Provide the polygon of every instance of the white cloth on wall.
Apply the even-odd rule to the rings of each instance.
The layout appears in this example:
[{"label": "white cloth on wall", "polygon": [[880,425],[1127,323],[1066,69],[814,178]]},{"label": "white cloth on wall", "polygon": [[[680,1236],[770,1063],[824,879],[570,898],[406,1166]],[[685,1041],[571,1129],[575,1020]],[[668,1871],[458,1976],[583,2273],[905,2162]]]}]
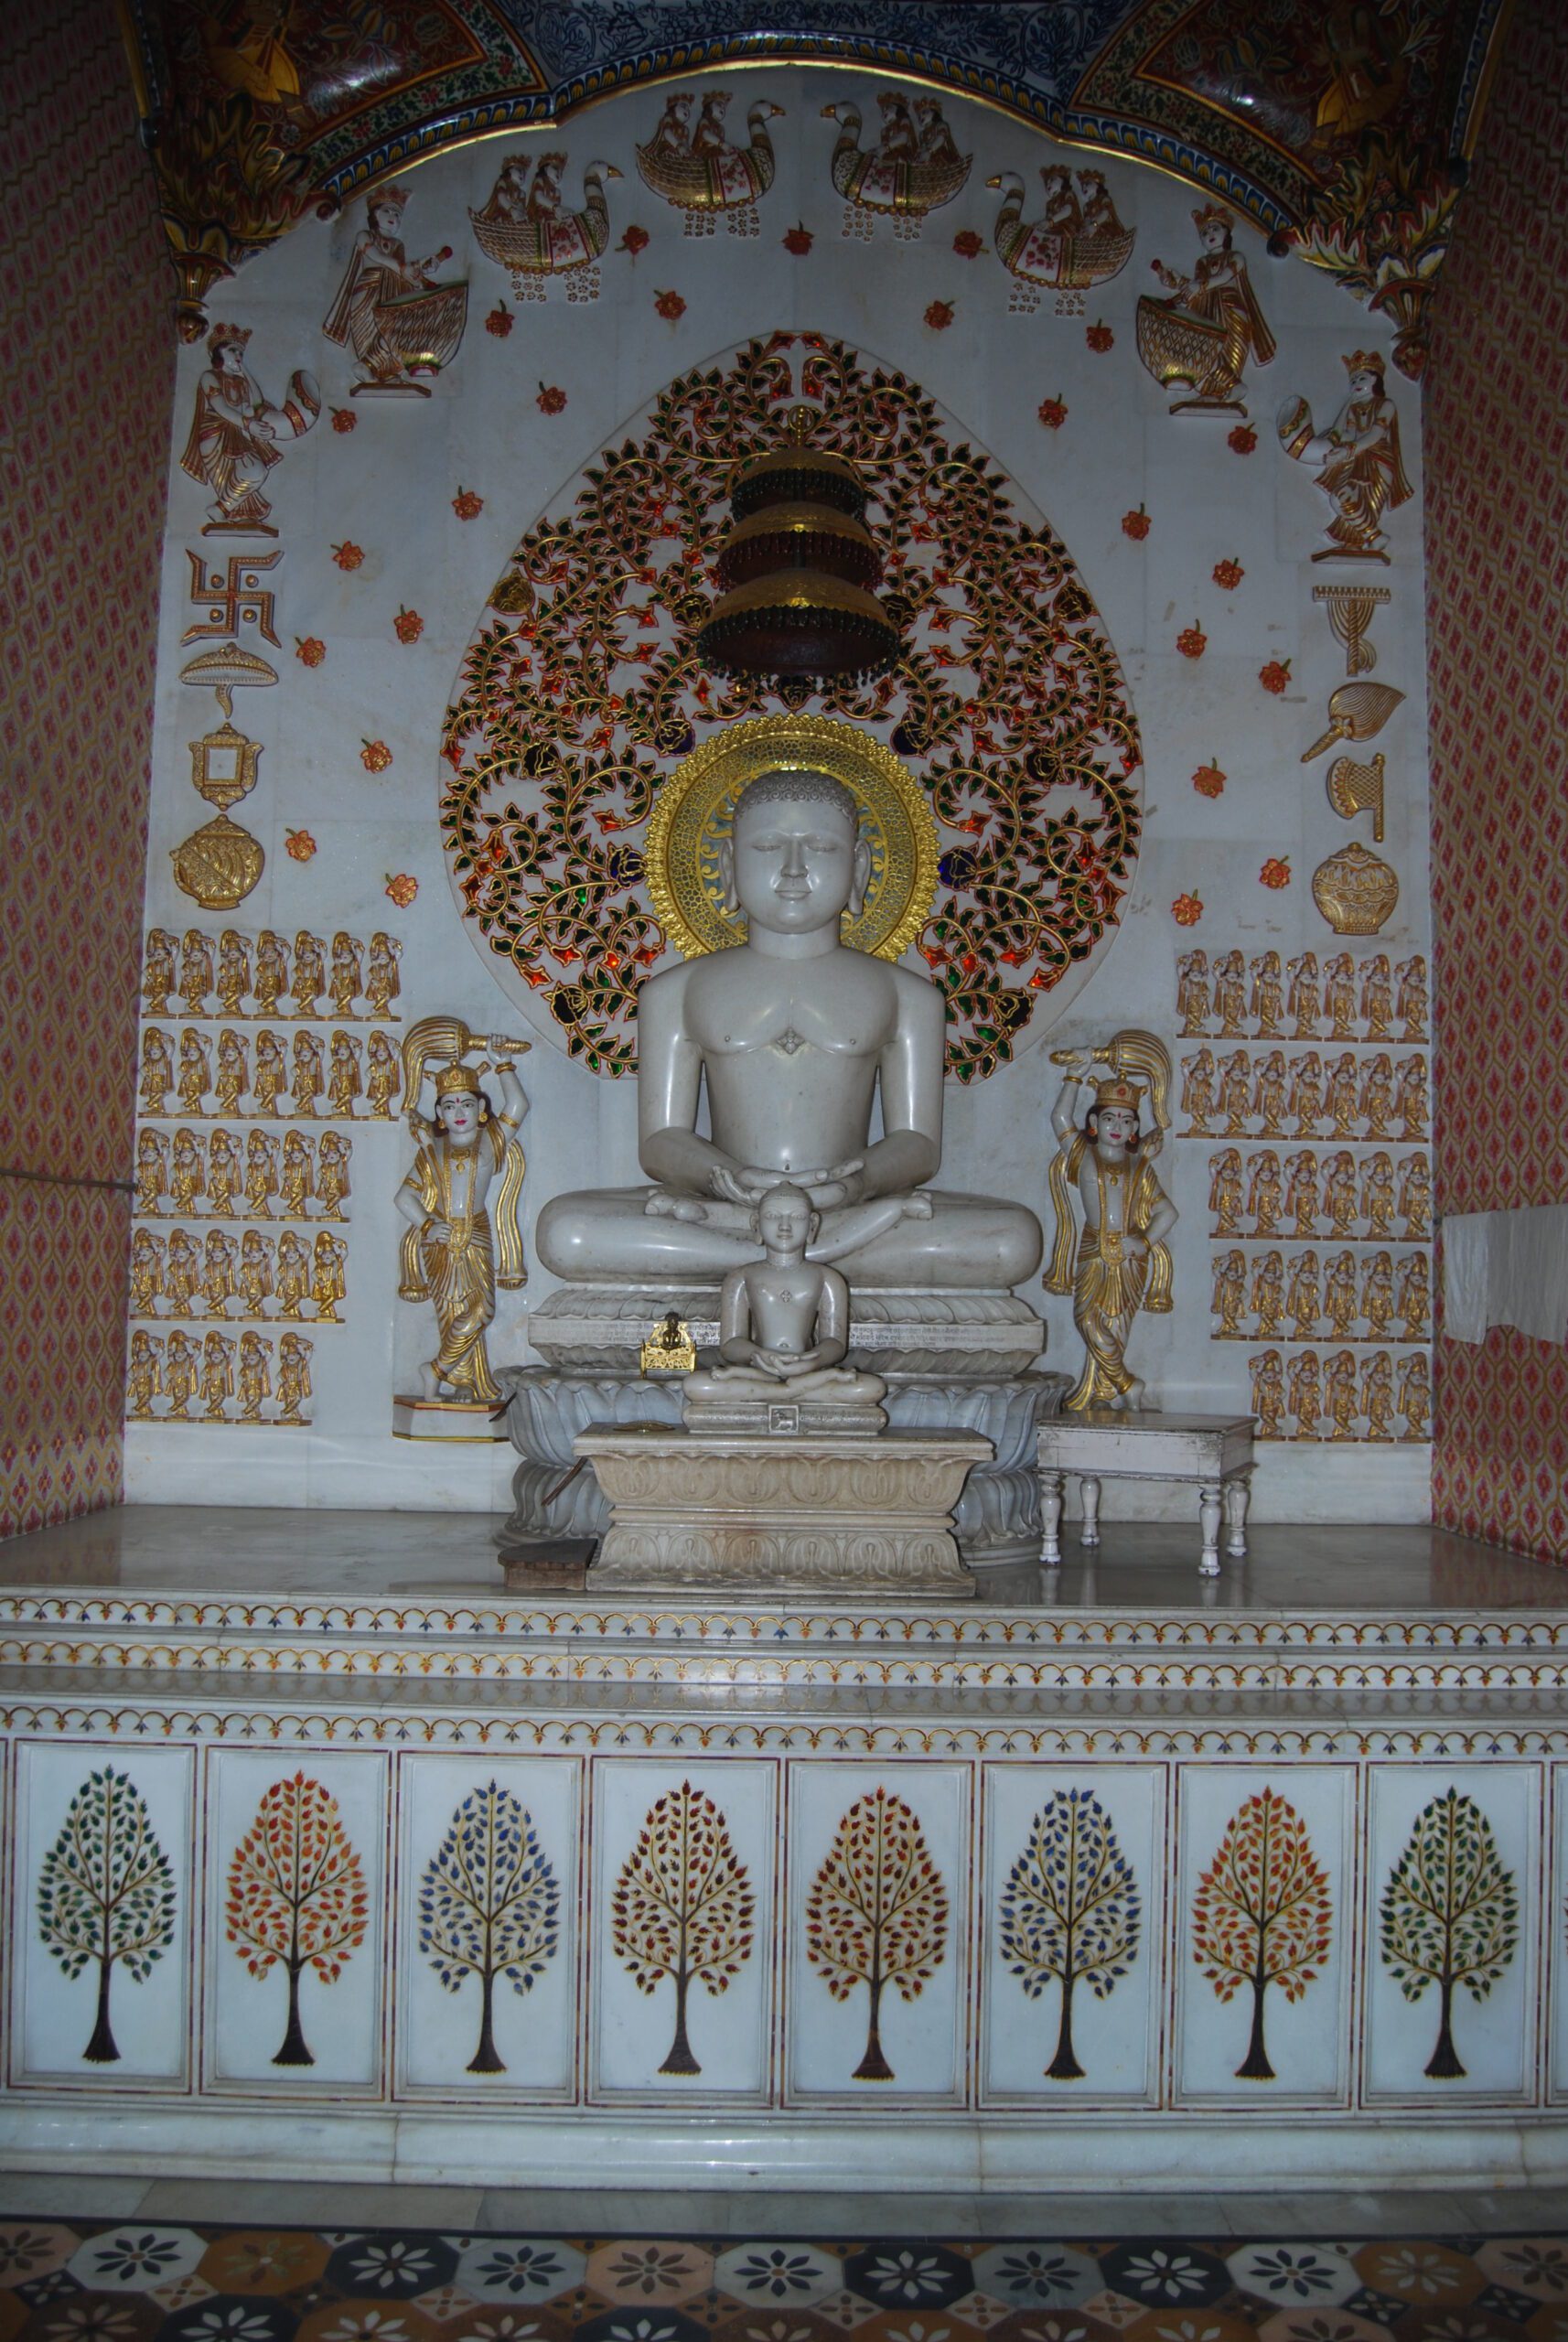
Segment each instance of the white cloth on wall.
[{"label": "white cloth on wall", "polygon": [[1444,1216],[1441,1228],[1444,1267],[1444,1333],[1451,1338],[1479,1344],[1493,1326],[1513,1327],[1527,1337],[1557,1344],[1568,1341],[1568,1204]]}]

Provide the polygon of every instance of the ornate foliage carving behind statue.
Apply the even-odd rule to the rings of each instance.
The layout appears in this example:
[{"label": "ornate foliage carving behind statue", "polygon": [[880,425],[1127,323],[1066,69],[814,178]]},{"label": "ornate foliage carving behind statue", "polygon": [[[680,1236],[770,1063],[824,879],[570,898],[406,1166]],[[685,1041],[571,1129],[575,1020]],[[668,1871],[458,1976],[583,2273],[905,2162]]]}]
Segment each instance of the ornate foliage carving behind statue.
[{"label": "ornate foliage carving behind statue", "polygon": [[659,396],[645,427],[587,470],[572,507],[528,530],[468,650],[446,728],[442,826],[454,882],[474,940],[514,994],[547,1004],[558,1039],[594,1071],[618,1075],[633,1064],[636,991],[671,951],[645,886],[639,839],[660,781],[713,726],[786,704],[779,692],[704,673],[692,640],[710,605],[714,563],[725,529],[730,458],[781,437],[789,407],[803,397],[822,412],[815,438],[853,455],[874,495],[874,518],[908,650],[882,682],[787,698],[868,725],[921,771],[942,841],[936,904],[918,945],[947,1000],[950,1065],[961,1080],[988,1074],[1011,1055],[1042,997],[1089,960],[1117,925],[1140,841],[1138,731],[1114,653],[1065,547],[1047,524],[1024,518],[1017,491],[984,453],[960,440],[917,383],[820,337],[779,334],[751,342],[730,365],[693,370]]}]

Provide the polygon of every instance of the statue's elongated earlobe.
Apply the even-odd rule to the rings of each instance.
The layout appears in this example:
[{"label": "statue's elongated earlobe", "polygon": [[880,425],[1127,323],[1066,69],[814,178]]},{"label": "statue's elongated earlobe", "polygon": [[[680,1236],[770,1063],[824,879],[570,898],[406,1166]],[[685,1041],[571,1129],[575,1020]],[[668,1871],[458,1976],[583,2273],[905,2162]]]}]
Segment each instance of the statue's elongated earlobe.
[{"label": "statue's elongated earlobe", "polygon": [[727,916],[733,916],[739,912],[740,907],[736,886],[734,837],[725,837],[719,842],[716,854],[719,875],[723,889],[723,909]]}]

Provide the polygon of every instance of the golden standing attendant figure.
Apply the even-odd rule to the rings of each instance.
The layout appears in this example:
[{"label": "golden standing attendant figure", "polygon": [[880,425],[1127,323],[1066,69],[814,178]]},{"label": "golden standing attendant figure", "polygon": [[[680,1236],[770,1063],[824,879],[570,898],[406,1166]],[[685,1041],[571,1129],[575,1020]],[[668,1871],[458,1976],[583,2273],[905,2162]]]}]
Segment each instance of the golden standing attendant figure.
[{"label": "golden standing attendant figure", "polygon": [[177,1090],[182,1111],[189,1117],[199,1119],[204,1117],[203,1101],[210,1086],[210,1061],[209,1045],[205,1037],[191,1026],[181,1028]]},{"label": "golden standing attendant figure", "polygon": [[1397,1408],[1405,1417],[1407,1439],[1423,1442],[1430,1434],[1430,1372],[1424,1352],[1419,1351],[1404,1359],[1400,1373]]},{"label": "golden standing attendant figure", "polygon": [[1288,971],[1290,981],[1287,1006],[1294,1021],[1293,1037],[1298,1039],[1316,1038],[1321,1015],[1321,988],[1318,962],[1314,951],[1305,951],[1289,962]]},{"label": "golden standing attendant figure", "polygon": [[1426,1263],[1423,1254],[1412,1254],[1402,1263],[1395,1300],[1395,1312],[1402,1318],[1404,1338],[1411,1342],[1421,1342],[1426,1338],[1430,1324],[1430,1292]]},{"label": "golden standing attendant figure", "polygon": [[1178,1030],[1178,1037],[1202,1037],[1208,1031],[1210,1005],[1208,955],[1202,949],[1196,949],[1179,956],[1176,1008],[1182,1021]]},{"label": "golden standing attendant figure", "polygon": [[165,1281],[165,1290],[170,1305],[168,1315],[188,1317],[193,1314],[192,1305],[201,1279],[201,1261],[190,1234],[183,1229],[176,1229],[169,1237]]},{"label": "golden standing attendant figure", "polygon": [[280,1423],[297,1426],[304,1423],[303,1404],[312,1394],[310,1367],[313,1345],[304,1338],[291,1332],[283,1334],[279,1340],[277,1396],[280,1411],[277,1420]]},{"label": "golden standing attendant figure", "polygon": [[311,1296],[317,1305],[317,1323],[339,1324],[337,1305],[346,1299],[345,1247],[344,1241],[323,1230],[316,1235],[312,1265]]},{"label": "golden standing attendant figure", "polygon": [[249,1053],[245,1038],[226,1026],[220,1030],[218,1047],[216,1088],[216,1112],[239,1116],[241,1094],[249,1087]]},{"label": "golden standing attendant figure", "polygon": [[1243,1036],[1246,1009],[1245,972],[1243,956],[1240,950],[1233,949],[1221,956],[1215,963],[1214,1003],[1220,1020],[1219,1037],[1238,1038]]},{"label": "golden standing attendant figure", "polygon": [[1391,966],[1389,956],[1379,951],[1368,962],[1362,979],[1360,1007],[1367,1040],[1391,1038],[1393,1013]]},{"label": "golden standing attendant figure", "polygon": [[167,1097],[175,1080],[168,1036],[158,1026],[147,1026],[143,1035],[140,1081],[141,1110],[145,1114],[157,1116],[166,1112]]},{"label": "golden standing attendant figure", "polygon": [[1379,1351],[1367,1362],[1362,1373],[1362,1412],[1367,1421],[1367,1437],[1369,1441],[1387,1442],[1393,1438],[1391,1422],[1394,1401],[1391,1360],[1386,1351]]},{"label": "golden standing attendant figure", "polygon": [[1285,1059],[1283,1052],[1277,1049],[1270,1052],[1257,1069],[1251,1111],[1260,1117],[1262,1136],[1283,1136],[1286,1090]]},{"label": "golden standing attendant figure", "polygon": [[320,997],[326,988],[325,945],[322,939],[302,929],[296,934],[294,949],[294,972],[292,992],[295,1016],[305,1020],[317,1015]]},{"label": "golden standing attendant figure", "polygon": [[1418,954],[1399,966],[1395,972],[1399,987],[1396,1014],[1403,1020],[1402,1039],[1407,1042],[1423,1042],[1428,1038],[1427,1026],[1429,1012],[1427,965],[1424,956]]},{"label": "golden standing attendant figure", "polygon": [[1258,1038],[1278,1037],[1284,1009],[1281,956],[1277,950],[1269,949],[1254,962],[1251,1005]]},{"label": "golden standing attendant figure", "polygon": [[332,944],[329,988],[334,1014],[340,1019],[349,1020],[354,1016],[354,1003],[362,989],[362,956],[360,945],[344,930],[335,932]]},{"label": "golden standing attendant figure", "polygon": [[322,1047],[319,1038],[310,1032],[295,1033],[293,1043],[293,1075],[291,1092],[295,1114],[301,1118],[315,1119],[317,1114],[317,1101],[325,1092],[325,1078]]},{"label": "golden standing attendant figure", "polygon": [[1357,1408],[1357,1372],[1355,1357],[1349,1349],[1341,1349],[1326,1360],[1324,1387],[1326,1407],[1334,1426],[1331,1437],[1336,1441],[1352,1441],[1357,1436],[1354,1425]]},{"label": "golden standing attendant figure", "polygon": [[1260,1258],[1254,1271],[1251,1298],[1259,1337],[1274,1340],[1283,1335],[1285,1305],[1283,1255],[1277,1251],[1271,1251]]},{"label": "golden standing attendant figure", "polygon": [[1218,1102],[1219,1111],[1226,1116],[1225,1135],[1240,1135],[1244,1133],[1250,1108],[1251,1072],[1250,1061],[1244,1049],[1238,1049],[1221,1066]]},{"label": "golden standing attendant figure", "polygon": [[306,1202],[314,1189],[313,1161],[309,1140],[297,1130],[289,1130],[284,1142],[281,1178],[281,1197],[284,1218],[303,1220],[307,1218]]},{"label": "golden standing attendant figure", "polygon": [[1330,1220],[1331,1233],[1337,1238],[1354,1237],[1359,1215],[1355,1159],[1348,1150],[1342,1149],[1329,1159],[1324,1200]]},{"label": "golden standing attendant figure", "polygon": [[1214,1264],[1211,1311],[1219,1319],[1219,1338],[1238,1338],[1240,1330],[1239,1321],[1245,1302],[1246,1265],[1244,1254],[1237,1248],[1219,1255]]},{"label": "golden standing attendant figure", "polygon": [[144,1130],[138,1134],[135,1181],[135,1210],[147,1217],[161,1217],[161,1198],[168,1190],[169,1169],[166,1140],[161,1132]]},{"label": "golden standing attendant figure", "polygon": [[186,1015],[199,1017],[206,1015],[208,998],[213,987],[213,956],[211,941],[203,931],[193,928],[186,931],[181,950],[179,990]]},{"label": "golden standing attendant figure", "polygon": [[1294,1224],[1293,1232],[1298,1239],[1316,1236],[1319,1205],[1316,1160],[1311,1151],[1304,1149],[1294,1155],[1284,1166],[1287,1181],[1285,1198],[1286,1208],[1294,1216]]},{"label": "golden standing attendant figure", "polygon": [[1332,1335],[1342,1341],[1355,1338],[1354,1330],[1358,1309],[1358,1296],[1356,1265],[1354,1254],[1346,1248],[1326,1262],[1324,1304]]},{"label": "golden standing attendant figure", "polygon": [[234,1395],[233,1360],[234,1341],[213,1329],[207,1334],[204,1344],[201,1391],[208,1421],[223,1420],[227,1401]]},{"label": "golden standing attendant figure", "polygon": [[1209,1130],[1209,1120],[1215,1111],[1213,1092],[1216,1067],[1212,1051],[1205,1046],[1183,1065],[1182,1109],[1189,1117],[1189,1126],[1185,1136],[1207,1136],[1215,1134]]},{"label": "golden standing attendant figure", "polygon": [[1247,1208],[1255,1219],[1252,1233],[1255,1238],[1272,1237],[1279,1233],[1279,1216],[1283,1208],[1283,1187],[1279,1155],[1273,1148],[1264,1150],[1253,1160]]},{"label": "golden standing attendant figure", "polygon": [[1431,1167],[1429,1158],[1423,1153],[1402,1158],[1400,1167],[1398,1209],[1405,1216],[1404,1239],[1410,1241],[1423,1241],[1430,1239],[1432,1230]]},{"label": "golden standing attendant figure", "polygon": [[1343,1051],[1331,1068],[1323,1102],[1332,1123],[1332,1136],[1340,1137],[1351,1136],[1359,1110],[1359,1070],[1354,1052]]},{"label": "golden standing attendant figure", "polygon": [[157,1315],[156,1297],[164,1289],[164,1249],[161,1241],[145,1229],[137,1229],[133,1239],[130,1270],[130,1315],[132,1318],[155,1318]]},{"label": "golden standing attendant figure", "polygon": [[1395,1205],[1395,1195],[1391,1160],[1386,1152],[1380,1151],[1363,1166],[1361,1200],[1362,1211],[1367,1222],[1367,1239],[1372,1241],[1390,1238],[1393,1235],[1392,1219]]},{"label": "golden standing attendant figure", "polygon": [[278,1191],[275,1142],[269,1133],[253,1129],[247,1135],[245,1194],[249,1216],[255,1219],[270,1219],[272,1216],[271,1199]]},{"label": "golden standing attendant figure", "polygon": [[220,940],[218,968],[218,1006],[220,1015],[237,1017],[243,1015],[243,1003],[251,985],[251,961],[248,942],[236,929],[223,930]]},{"label": "golden standing attendant figure", "polygon": [[1308,1249],[1293,1262],[1289,1282],[1286,1307],[1293,1323],[1292,1338],[1297,1341],[1310,1340],[1316,1336],[1321,1310],[1319,1262],[1316,1250]]},{"label": "golden standing attendant figure", "polygon": [[1394,1294],[1391,1257],[1385,1250],[1374,1255],[1365,1270],[1362,1289],[1362,1313],[1369,1339],[1387,1338],[1394,1308]]},{"label": "golden standing attendant figure", "polygon": [[195,1133],[182,1126],[175,1133],[172,1163],[172,1198],[176,1213],[191,1216],[196,1210],[196,1198],[206,1191],[205,1161],[200,1141]]},{"label": "golden standing attendant figure", "polygon": [[1355,1039],[1356,997],[1353,959],[1347,951],[1332,956],[1324,965],[1325,1004],[1330,1021],[1330,1037],[1336,1039]]},{"label": "golden standing attendant figure", "polygon": [[249,1229],[243,1234],[238,1274],[238,1284],[245,1316],[262,1319],[266,1315],[263,1305],[274,1290],[274,1283],[270,1244],[258,1229]]},{"label": "golden standing attendant figure", "polygon": [[[485,1337],[495,1314],[497,1287],[518,1288],[526,1281],[518,1210],[526,1163],[515,1134],[529,1109],[510,1053],[531,1046],[494,1035],[488,1041],[501,1101],[494,1107],[477,1069],[463,1060],[480,1041],[452,1019],[435,1016],[413,1025],[403,1041],[404,1103],[419,1152],[394,1200],[404,1221],[400,1293],[404,1299],[433,1301],[439,1337],[435,1354],[421,1369],[421,1389],[427,1402],[497,1405],[502,1395],[490,1370]],[[435,1075],[435,1122],[425,1121],[418,1108],[427,1061],[438,1051],[446,1060]]]},{"label": "golden standing attendant figure", "polygon": [[371,1119],[392,1119],[392,1109],[402,1085],[401,1061],[386,1032],[376,1030],[368,1037],[366,1093]]},{"label": "golden standing attendant figure", "polygon": [[1295,1437],[1309,1440],[1318,1438],[1322,1406],[1319,1362],[1316,1350],[1308,1349],[1292,1361],[1288,1372],[1290,1411],[1296,1420]]},{"label": "golden standing attendant figure", "polygon": [[300,1237],[292,1230],[285,1230],[278,1241],[276,1290],[283,1317],[297,1320],[302,1317],[304,1302],[310,1295],[310,1260]]},{"label": "golden standing attendant figure", "polygon": [[402,944],[383,931],[377,930],[371,939],[365,990],[368,1015],[372,1018],[392,1019],[396,1016],[390,1004],[401,994],[400,962]]},{"label": "golden standing attendant figure", "polygon": [[1210,1158],[1209,1208],[1214,1216],[1213,1235],[1218,1236],[1236,1236],[1241,1233],[1240,1222],[1243,1194],[1240,1154],[1235,1147],[1227,1147]]},{"label": "golden standing attendant figure", "polygon": [[332,1112],[341,1119],[354,1120],[354,1100],[363,1093],[360,1045],[358,1038],[341,1030],[335,1030],[331,1036],[328,1093]]},{"label": "golden standing attendant figure", "polygon": [[[1168,1313],[1172,1305],[1172,1261],[1165,1240],[1178,1215],[1155,1173],[1155,1161],[1162,1133],[1139,1136],[1140,1086],[1120,1073],[1095,1086],[1094,1103],[1080,1128],[1075,1119],[1092,1058],[1076,1051],[1060,1059],[1069,1067],[1051,1119],[1059,1145],[1049,1169],[1049,1187],[1056,1221],[1055,1242],[1045,1281],[1047,1291],[1072,1295],[1074,1323],[1088,1353],[1079,1380],[1063,1402],[1065,1411],[1082,1412],[1100,1406],[1134,1411],[1148,1404],[1145,1383],[1126,1366],[1126,1347],[1139,1308]],[[1070,1192],[1076,1188],[1083,1217],[1075,1259]],[[1153,1050],[1160,1045],[1137,1036]]]},{"label": "golden standing attendant figure", "polygon": [[189,1421],[187,1411],[190,1400],[196,1395],[198,1366],[200,1354],[188,1335],[176,1328],[166,1338],[164,1371],[164,1391],[169,1401],[168,1418]]},{"label": "golden standing attendant figure", "polygon": [[287,1082],[287,1068],[282,1037],[269,1029],[263,1029],[256,1036],[254,1077],[252,1086],[253,1112],[260,1118],[275,1118],[278,1112],[278,1100]]},{"label": "golden standing attendant figure", "polygon": [[342,1201],[349,1194],[349,1162],[351,1142],[345,1134],[330,1130],[323,1133],[319,1143],[317,1178],[317,1197],[322,1207],[321,1217],[336,1221],[343,1220]]},{"label": "golden standing attendant figure", "polygon": [[127,1381],[130,1421],[151,1420],[153,1398],[161,1391],[160,1345],[156,1338],[139,1328],[132,1333]]},{"label": "golden standing attendant figure", "polygon": [[166,1015],[170,1014],[169,996],[175,986],[177,939],[168,931],[156,928],[149,930],[145,941],[144,965],[144,1004],[148,1015]]},{"label": "golden standing attendant figure", "polygon": [[212,1133],[209,1146],[208,1176],[209,1212],[217,1217],[230,1217],[233,1212],[241,1177],[241,1162],[233,1133],[220,1126]]},{"label": "golden standing attendant figure", "polygon": [[1278,1440],[1283,1437],[1284,1391],[1282,1357],[1278,1350],[1273,1348],[1251,1358],[1249,1364],[1251,1380],[1251,1407],[1260,1423],[1259,1438],[1264,1440]]},{"label": "golden standing attendant figure", "polygon": [[240,1420],[249,1422],[261,1422],[261,1404],[271,1396],[270,1343],[253,1332],[245,1332],[240,1338],[239,1392],[241,1402]]},{"label": "golden standing attendant figure", "polygon": [[280,996],[289,989],[289,972],[287,949],[281,937],[272,930],[263,930],[257,943],[254,986],[257,1013],[263,1016],[277,1015]]}]

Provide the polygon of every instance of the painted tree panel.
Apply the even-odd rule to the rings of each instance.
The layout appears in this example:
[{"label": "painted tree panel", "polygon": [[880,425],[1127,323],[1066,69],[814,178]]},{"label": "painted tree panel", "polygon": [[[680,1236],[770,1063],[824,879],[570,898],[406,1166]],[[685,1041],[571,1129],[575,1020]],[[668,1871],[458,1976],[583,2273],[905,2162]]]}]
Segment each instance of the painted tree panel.
[{"label": "painted tree panel", "polygon": [[715,1802],[687,1781],[655,1801],[647,1815],[637,1843],[620,1871],[610,1908],[613,1947],[641,1991],[650,1994],[667,1978],[675,1984],[672,2039],[659,2071],[671,2075],[695,2075],[703,2070],[690,2043],[687,2020],[689,1989],[695,1981],[714,1997],[725,1993],[753,1950],[756,1905],[746,1868],[736,1853],[725,1816]]},{"label": "painted tree panel", "polygon": [[100,2066],[121,2061],[112,2021],[112,1983],[116,1968],[133,1982],[144,1982],[174,1941],[177,1897],[173,1868],[155,1832],[145,1799],[127,1774],[108,1764],[88,1775],[72,1798],[59,1835],[43,1858],[37,1886],[36,1919],[43,1941],[66,1976],[72,1980],[91,1964],[97,1969],[95,2022],[81,2056],[84,2062]]},{"label": "painted tree panel", "polygon": [[891,1983],[907,2003],[918,1998],[946,1955],[950,1910],[948,1894],[917,1814],[903,1799],[880,1785],[845,1810],[809,1896],[806,1909],[806,1956],[835,1999],[847,2000],[860,1983],[867,1987],[867,2031],[865,2050],[852,2078],[858,2080],[892,2080],[895,2077],[881,2041],[883,1992]]},{"label": "painted tree panel", "polygon": [[1313,1850],[1305,1821],[1291,1802],[1271,1786],[1244,1800],[1227,1827],[1208,1869],[1202,1876],[1193,1906],[1192,1955],[1222,2004],[1244,1990],[1251,1992],[1251,2029],[1237,2079],[1271,2081],[1276,2078],[1265,2042],[1266,1993],[1273,1985],[1288,2002],[1299,2001],[1324,1969],[1332,1941],[1332,1904],[1328,1876]]},{"label": "painted tree panel", "polygon": [[1092,1791],[1074,1787],[1058,1791],[1036,1814],[1025,1846],[1010,1870],[1000,1905],[1000,1946],[1002,1956],[1029,1997],[1037,1998],[1050,1982],[1060,1987],[1058,2037],[1045,2075],[1054,2080],[1078,2080],[1085,2075],[1074,2046],[1072,2018],[1074,1990],[1081,1982],[1100,2000],[1107,1997],[1138,1956],[1142,1912],[1137,1885],[1105,1809]]},{"label": "painted tree panel", "polygon": [[506,2070],[494,2038],[494,2002],[497,1979],[509,1982],[516,1994],[526,1994],[557,1950],[560,1942],[559,1888],[529,1811],[515,1795],[495,1780],[470,1791],[453,1814],[446,1833],[422,1876],[418,1914],[419,1947],[446,1989],[456,1994],[471,1977],[479,1981],[478,2039],[467,2070],[488,2075]]},{"label": "painted tree panel", "polygon": [[309,2067],[317,2063],[302,2026],[299,1991],[306,1969],[325,1985],[336,1983],[351,1954],[363,1942],[370,1917],[363,1864],[343,1825],[337,1799],[324,1783],[301,1770],[269,1786],[230,1865],[226,1900],[227,1937],[252,1976],[262,1980],[281,1964],[287,1982],[286,2019],[282,2041],[271,2062],[279,2067]]}]

